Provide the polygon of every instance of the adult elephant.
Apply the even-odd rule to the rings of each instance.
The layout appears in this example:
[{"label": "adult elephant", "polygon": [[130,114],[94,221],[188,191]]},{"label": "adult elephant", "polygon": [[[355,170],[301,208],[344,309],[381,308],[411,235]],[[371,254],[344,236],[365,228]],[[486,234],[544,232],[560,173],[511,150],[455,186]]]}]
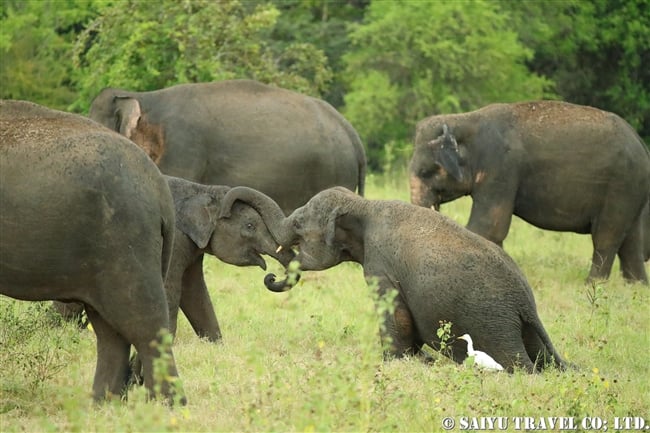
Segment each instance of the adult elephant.
[{"label": "adult elephant", "polygon": [[[443,215],[400,201],[367,200],[343,188],[333,188],[322,191],[287,217],[269,197],[249,188],[235,187],[226,194],[221,207],[227,216],[230,204],[240,201],[257,209],[272,235],[284,247],[298,246],[297,261],[301,270],[324,270],[347,260],[362,264],[366,279],[377,286],[378,295],[382,296],[392,289],[397,295],[391,300],[393,308],[385,312],[381,334],[390,344],[384,355],[390,357],[419,354],[424,344],[440,350],[437,328],[441,321],[452,322],[455,335],[469,334],[479,346],[510,372],[519,367],[532,373],[552,364],[565,369],[565,363],[555,349],[538,316],[532,291],[524,276],[513,261],[501,248],[462,227]],[[292,287],[290,268],[289,279],[276,283],[272,274],[265,279],[266,287],[274,291],[283,291]],[[467,355],[466,346],[452,344],[449,356],[461,363]]]},{"label": "adult elephant", "polygon": [[104,89],[92,102],[89,115],[93,119],[131,139],[145,150],[165,174],[201,183],[233,186],[242,185],[262,191],[277,201],[286,213],[301,205],[318,192],[332,186],[343,186],[363,194],[366,162],[363,146],[356,132],[346,119],[329,104],[321,100],[249,80],[229,80],[215,83],[184,84],[149,92],[133,92],[111,88]]},{"label": "adult elephant", "polygon": [[513,214],[542,229],[591,234],[594,248],[589,280],[605,279],[609,277],[615,256],[619,255],[623,277],[627,280],[648,283],[644,262],[644,226],[650,226],[648,211],[643,211],[650,197],[650,153],[642,140],[629,124],[617,115],[594,108],[555,101],[490,105],[473,112],[428,117],[417,124],[413,157],[410,163],[411,201],[417,205],[439,209],[441,204],[469,194],[473,202],[467,228],[500,245],[507,235]]},{"label": "adult elephant", "polygon": [[[99,400],[125,392],[128,374],[130,345],[134,345],[143,359],[145,384],[152,394],[158,386],[165,397],[185,399],[172,384],[178,376],[171,348],[162,345],[160,330],[169,329],[169,316],[163,284],[172,250],[174,227],[174,206],[168,185],[153,162],[132,142],[85,117],[53,110],[28,102],[2,100],[0,104],[0,293],[20,300],[35,301],[49,300],[76,301],[84,304],[97,337],[97,363],[93,387],[94,399]],[[154,384],[153,364],[162,352],[167,360],[168,372],[163,371],[163,383]]]}]

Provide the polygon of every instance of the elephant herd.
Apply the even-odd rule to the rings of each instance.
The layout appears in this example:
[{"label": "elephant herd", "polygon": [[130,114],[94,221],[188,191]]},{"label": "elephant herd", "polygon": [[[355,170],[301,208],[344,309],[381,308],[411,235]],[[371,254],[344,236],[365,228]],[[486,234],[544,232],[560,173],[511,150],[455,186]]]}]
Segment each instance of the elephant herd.
[{"label": "elephant herd", "polygon": [[[412,203],[364,199],[366,162],[363,144],[351,124],[327,102],[249,80],[232,80],[214,83],[186,84],[146,93],[105,88],[92,102],[88,118],[23,101],[0,100],[0,294],[28,301],[54,300],[60,311],[85,311],[97,337],[97,361],[93,387],[95,401],[125,394],[130,376],[140,373],[152,397],[156,388],[166,399],[186,404],[171,347],[162,344],[165,329],[174,334],[180,308],[197,334],[216,342],[222,336],[203,275],[203,255],[210,254],[231,265],[267,267],[262,254],[273,257],[289,270],[294,260],[301,270],[324,270],[347,260],[362,264],[365,277],[382,294],[395,289],[394,308],[384,314],[381,332],[390,342],[384,356],[420,355],[423,345],[439,348],[436,326],[442,321],[453,322],[454,334],[470,334],[475,344],[508,370],[540,371],[549,366],[566,368],[537,314],[533,292],[521,270],[502,248],[513,214],[543,229],[591,234],[594,248],[589,280],[606,279],[618,254],[624,279],[649,284],[644,262],[650,257],[650,152],[638,134],[619,116],[593,108],[552,101],[491,105],[473,112],[428,117],[417,124],[413,155],[409,166]],[[467,229],[436,211],[441,204],[469,194],[473,202]],[[293,276],[278,282],[271,273],[263,281],[270,291],[285,291],[295,283]],[[164,383],[154,386],[154,361],[163,355],[168,360]],[[467,356],[465,348],[455,343],[448,355],[459,363]],[[131,345],[136,348],[138,364],[129,359]]]}]

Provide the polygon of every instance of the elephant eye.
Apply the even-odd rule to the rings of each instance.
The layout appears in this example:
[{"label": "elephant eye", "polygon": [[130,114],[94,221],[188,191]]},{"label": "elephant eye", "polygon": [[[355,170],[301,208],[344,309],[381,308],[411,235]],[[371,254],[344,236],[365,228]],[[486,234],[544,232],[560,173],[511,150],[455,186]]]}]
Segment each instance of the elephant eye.
[{"label": "elephant eye", "polygon": [[245,224],[246,229],[251,230],[249,231],[254,231],[255,229],[255,227],[253,223],[252,223],[249,222]]},{"label": "elephant eye", "polygon": [[423,178],[428,178],[432,177],[435,173],[436,172],[432,169],[420,169],[418,173],[418,177]]}]

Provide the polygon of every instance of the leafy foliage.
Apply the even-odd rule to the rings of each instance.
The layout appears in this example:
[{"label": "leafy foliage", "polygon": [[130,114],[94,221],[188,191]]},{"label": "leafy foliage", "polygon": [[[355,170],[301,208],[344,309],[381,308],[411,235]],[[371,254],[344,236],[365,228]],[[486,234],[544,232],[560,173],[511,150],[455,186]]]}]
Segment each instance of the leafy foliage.
[{"label": "leafy foliage", "polygon": [[184,82],[200,82],[238,78],[250,78],[318,96],[332,76],[323,53],[308,43],[292,43],[281,52],[272,51],[267,41],[279,14],[278,10],[270,4],[249,5],[235,0],[215,2],[208,1],[146,2],[131,0],[118,3],[104,10],[101,16],[92,22],[78,41],[75,56],[79,71],[77,77],[81,90],[81,103],[86,105],[101,88],[108,86],[128,88],[141,91],[157,89]]},{"label": "leafy foliage", "polygon": [[[0,363],[3,367],[3,388],[21,380],[28,384],[30,389],[35,390],[64,371],[67,364],[74,355],[74,346],[79,343],[78,331],[73,324],[63,322],[61,318],[49,311],[50,304],[40,302],[18,303],[3,296],[0,300],[0,315],[3,325],[0,329]],[[12,403],[8,401],[0,404],[0,414],[7,409],[5,405]]]},{"label": "leafy foliage", "polygon": [[409,156],[414,123],[432,114],[470,110],[492,102],[545,98],[557,98],[614,112],[628,120],[648,142],[650,136],[650,4],[643,0],[610,0],[546,2],[513,0],[448,2],[394,2],[363,0],[179,0],[168,2],[150,2],[135,0],[4,0],[0,5],[0,97],[29,100],[55,108],[85,112],[94,96],[105,86],[123,87],[135,90],[150,90],[185,82],[251,78],[322,97],[344,112],[366,142],[371,168],[384,171]]},{"label": "leafy foliage", "polygon": [[319,48],[327,57],[329,65],[332,69],[333,75],[331,84],[322,96],[325,100],[338,107],[342,106],[346,88],[343,72],[344,67],[342,58],[349,48],[349,24],[361,21],[366,6],[370,0],[272,0],[273,3],[281,13],[273,30],[270,43],[278,50],[282,51],[292,43],[301,42],[309,43]]},{"label": "leafy foliage", "polygon": [[[619,1],[613,0],[596,0],[588,2],[573,0],[554,3],[552,8],[541,2],[524,2],[504,0],[501,8],[512,13],[515,18],[514,25],[524,43],[535,50],[535,55],[529,62],[530,69],[550,78],[556,83],[555,90],[566,101],[593,106],[622,115],[648,141],[650,137],[650,4],[644,0]],[[540,17],[536,21],[530,17]]]},{"label": "leafy foliage", "polygon": [[350,88],[346,98],[346,114],[367,141],[371,161],[375,165],[386,141],[409,139],[416,122],[428,115],[471,110],[493,102],[504,102],[550,96],[545,92],[551,82],[527,70],[525,62],[532,58],[533,52],[521,44],[511,27],[509,15],[502,12],[494,3],[483,1],[465,2],[373,2],[369,7],[364,22],[351,33],[353,47],[345,56]]},{"label": "leafy foliage", "polygon": [[67,0],[48,2],[4,0],[0,4],[1,17],[0,36],[0,97],[8,99],[22,99],[44,103],[53,108],[66,109],[78,96],[70,79],[72,73],[72,48],[78,26],[91,15],[95,13],[95,1]]}]

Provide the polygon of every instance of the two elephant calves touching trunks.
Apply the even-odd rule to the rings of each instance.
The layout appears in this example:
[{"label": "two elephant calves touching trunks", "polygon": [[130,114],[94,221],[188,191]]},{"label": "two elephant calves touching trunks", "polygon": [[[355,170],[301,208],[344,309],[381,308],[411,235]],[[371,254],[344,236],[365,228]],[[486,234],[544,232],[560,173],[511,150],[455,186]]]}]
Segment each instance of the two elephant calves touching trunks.
[{"label": "two elephant calves touching trunks", "polygon": [[[365,155],[361,141],[351,125],[326,102],[244,79],[216,83],[184,85],[142,94],[106,88],[92,103],[90,117],[98,122],[20,101],[0,101],[0,292],[22,300],[81,301],[97,335],[97,365],[92,392],[97,400],[126,391],[131,344],[137,349],[145,385],[153,393],[153,360],[161,354],[149,342],[159,340],[162,327],[174,333],[179,308],[183,310],[197,334],[215,341],[222,337],[203,277],[202,262],[205,252],[237,266],[266,266],[262,254],[270,255],[286,266],[295,258],[303,270],[322,270],[347,260],[360,263],[368,280],[376,281],[380,294],[396,288],[395,313],[384,315],[385,333],[392,338],[386,356],[418,354],[424,344],[437,348],[436,328],[441,320],[452,322],[455,335],[470,334],[477,346],[510,371],[518,366],[532,373],[548,365],[565,366],[539,320],[531,287],[512,259],[499,246],[506,236],[513,213],[542,228],[591,233],[595,247],[590,279],[607,277],[617,253],[625,279],[647,282],[644,264],[650,254],[650,214],[650,157],[641,139],[620,117],[597,110],[558,102],[495,105],[470,113],[427,118],[418,125],[410,171],[412,203],[433,207],[467,194],[474,200],[467,231],[438,212],[401,202],[364,200]],[[178,373],[169,347],[168,382],[161,385],[162,395],[185,402],[183,393],[174,383]],[[290,288],[289,282],[266,278],[267,288],[278,292]],[[450,357],[459,362],[466,357],[465,345],[453,344]]]}]

